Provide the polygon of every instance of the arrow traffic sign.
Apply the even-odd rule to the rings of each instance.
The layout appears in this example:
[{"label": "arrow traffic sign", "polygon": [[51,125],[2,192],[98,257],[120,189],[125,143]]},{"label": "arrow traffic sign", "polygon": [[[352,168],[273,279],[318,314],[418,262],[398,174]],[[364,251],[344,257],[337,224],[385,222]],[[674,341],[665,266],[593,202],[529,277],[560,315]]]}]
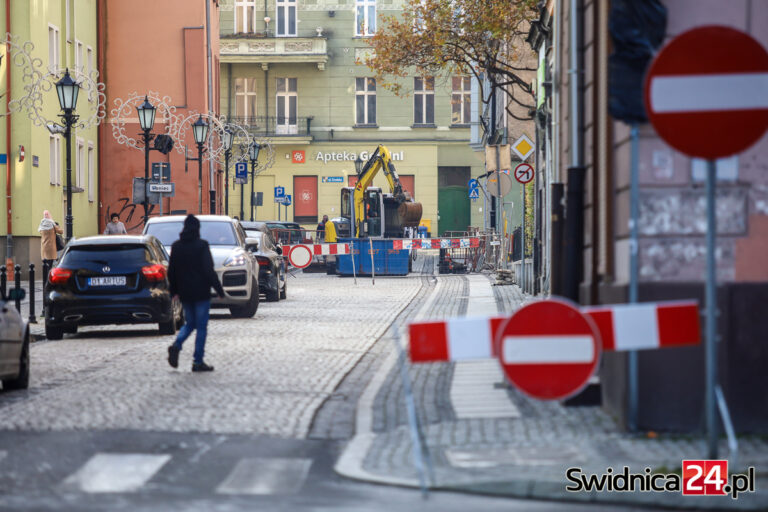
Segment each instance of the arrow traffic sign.
[{"label": "arrow traffic sign", "polygon": [[506,376],[514,386],[526,394],[535,398],[549,400],[565,399],[577,393],[585,386],[597,367],[601,352],[601,340],[594,322],[567,301],[559,299],[551,299],[527,304],[521,308],[502,324],[496,334],[495,348]]},{"label": "arrow traffic sign", "polygon": [[679,35],[662,48],[652,63],[647,74],[644,95],[649,119],[658,133],[669,145],[690,156],[713,160],[742,152],[763,136],[768,124],[768,54],[761,44],[746,33],[725,26],[705,26],[692,29]]},{"label": "arrow traffic sign", "polygon": [[533,179],[534,175],[534,171],[533,167],[529,164],[525,163],[521,163],[515,168],[514,172],[515,178],[519,183],[523,184],[527,184]]}]

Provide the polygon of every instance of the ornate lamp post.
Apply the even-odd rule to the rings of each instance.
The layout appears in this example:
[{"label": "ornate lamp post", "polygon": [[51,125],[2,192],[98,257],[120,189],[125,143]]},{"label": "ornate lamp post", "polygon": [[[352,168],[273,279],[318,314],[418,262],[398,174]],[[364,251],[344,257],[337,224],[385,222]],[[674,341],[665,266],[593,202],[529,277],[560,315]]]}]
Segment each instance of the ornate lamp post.
[{"label": "ornate lamp post", "polygon": [[66,226],[66,238],[67,242],[73,237],[72,197],[71,170],[71,136],[72,126],[77,123],[79,117],[73,113],[76,107],[80,85],[72,79],[67,68],[64,75],[56,84],[56,88],[58,96],[60,107],[63,112],[60,116],[64,124],[64,133],[66,140],[66,179],[67,211],[65,220]]},{"label": "ornate lamp post", "polygon": [[194,139],[198,148],[198,157],[197,157],[199,169],[198,178],[198,185],[199,191],[198,206],[199,214],[202,214],[202,190],[203,186],[202,177],[202,157],[205,150],[204,145],[207,139],[209,129],[209,125],[203,119],[200,115],[197,120],[192,124]]},{"label": "ornate lamp post", "polygon": [[156,108],[149,101],[146,95],[144,102],[141,106],[136,107],[142,132],[141,136],[144,144],[145,162],[144,169],[145,173],[144,180],[144,199],[143,203],[144,213],[144,225],[146,225],[148,218],[148,192],[149,170],[149,162],[150,142],[155,138],[154,134],[150,133],[153,127],[156,113]]},{"label": "ornate lamp post", "polygon": [[[251,221],[254,221],[254,207],[253,203],[254,193],[254,184],[256,172],[256,166],[259,154],[261,147],[259,143],[254,139],[249,147],[249,157],[251,165],[251,195],[250,218]],[[241,205],[243,200],[242,196],[243,194],[241,184]],[[241,219],[242,217],[242,209],[241,211]]]},{"label": "ornate lamp post", "polygon": [[225,215],[229,215],[228,202],[228,196],[229,162],[231,156],[232,144],[234,136],[230,129],[226,128],[223,133],[222,140],[225,152],[225,180],[224,184],[225,192],[225,204],[224,211]]},{"label": "ornate lamp post", "polygon": [[355,159],[354,163],[355,169],[358,176],[359,176],[362,171],[363,166],[364,162],[360,156],[359,154]]}]

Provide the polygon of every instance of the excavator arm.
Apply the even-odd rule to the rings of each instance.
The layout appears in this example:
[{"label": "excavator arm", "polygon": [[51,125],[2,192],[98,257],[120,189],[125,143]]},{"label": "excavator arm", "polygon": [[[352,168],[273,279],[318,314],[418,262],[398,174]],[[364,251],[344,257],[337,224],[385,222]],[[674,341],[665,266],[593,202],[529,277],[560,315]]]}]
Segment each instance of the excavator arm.
[{"label": "excavator arm", "polygon": [[[360,236],[360,227],[365,217],[365,192],[372,184],[375,177],[382,169],[389,184],[390,192],[397,203],[402,205],[410,201],[410,197],[404,192],[389,151],[385,146],[379,145],[362,168],[354,189],[355,233],[356,238]],[[410,212],[410,218],[416,215],[416,205],[418,205],[418,214],[417,225],[421,217],[421,205],[417,203],[412,203],[413,207],[404,206],[402,210]]]}]

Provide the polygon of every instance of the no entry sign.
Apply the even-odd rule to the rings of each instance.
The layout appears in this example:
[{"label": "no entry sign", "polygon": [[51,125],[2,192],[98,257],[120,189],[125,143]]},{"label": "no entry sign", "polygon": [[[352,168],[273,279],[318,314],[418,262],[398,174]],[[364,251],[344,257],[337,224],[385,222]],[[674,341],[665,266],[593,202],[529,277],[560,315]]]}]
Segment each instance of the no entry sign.
[{"label": "no entry sign", "polygon": [[760,138],[768,127],[768,53],[758,42],[748,35],[732,28],[720,26],[704,26],[687,31],[675,38],[662,49],[652,63],[647,74],[645,88],[645,103],[649,118],[659,135],[674,148],[688,155],[712,160],[736,154],[748,148]]},{"label": "no entry sign", "polygon": [[564,399],[577,393],[585,386],[597,367],[601,351],[601,340],[593,322],[572,305],[564,300],[547,300],[529,304],[520,309],[501,326],[495,340],[497,353],[506,376],[519,390],[535,398],[554,400]]},{"label": "no entry sign", "polygon": [[313,252],[312,248],[306,245],[296,245],[291,247],[288,257],[290,264],[295,267],[303,269],[311,264],[313,256]]},{"label": "no entry sign", "polygon": [[533,167],[529,164],[525,163],[521,163],[515,167],[514,174],[515,178],[519,183],[523,184],[527,184],[533,179],[534,175],[534,171]]}]

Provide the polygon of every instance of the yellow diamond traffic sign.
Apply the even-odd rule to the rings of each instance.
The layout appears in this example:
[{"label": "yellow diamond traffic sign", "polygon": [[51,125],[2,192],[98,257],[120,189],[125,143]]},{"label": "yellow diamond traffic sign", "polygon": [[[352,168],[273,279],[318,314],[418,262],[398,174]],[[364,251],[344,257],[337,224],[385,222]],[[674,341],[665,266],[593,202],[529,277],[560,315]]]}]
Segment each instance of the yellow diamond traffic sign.
[{"label": "yellow diamond traffic sign", "polygon": [[521,160],[521,161],[525,161],[535,150],[535,146],[533,142],[524,134],[512,145],[512,149]]}]

